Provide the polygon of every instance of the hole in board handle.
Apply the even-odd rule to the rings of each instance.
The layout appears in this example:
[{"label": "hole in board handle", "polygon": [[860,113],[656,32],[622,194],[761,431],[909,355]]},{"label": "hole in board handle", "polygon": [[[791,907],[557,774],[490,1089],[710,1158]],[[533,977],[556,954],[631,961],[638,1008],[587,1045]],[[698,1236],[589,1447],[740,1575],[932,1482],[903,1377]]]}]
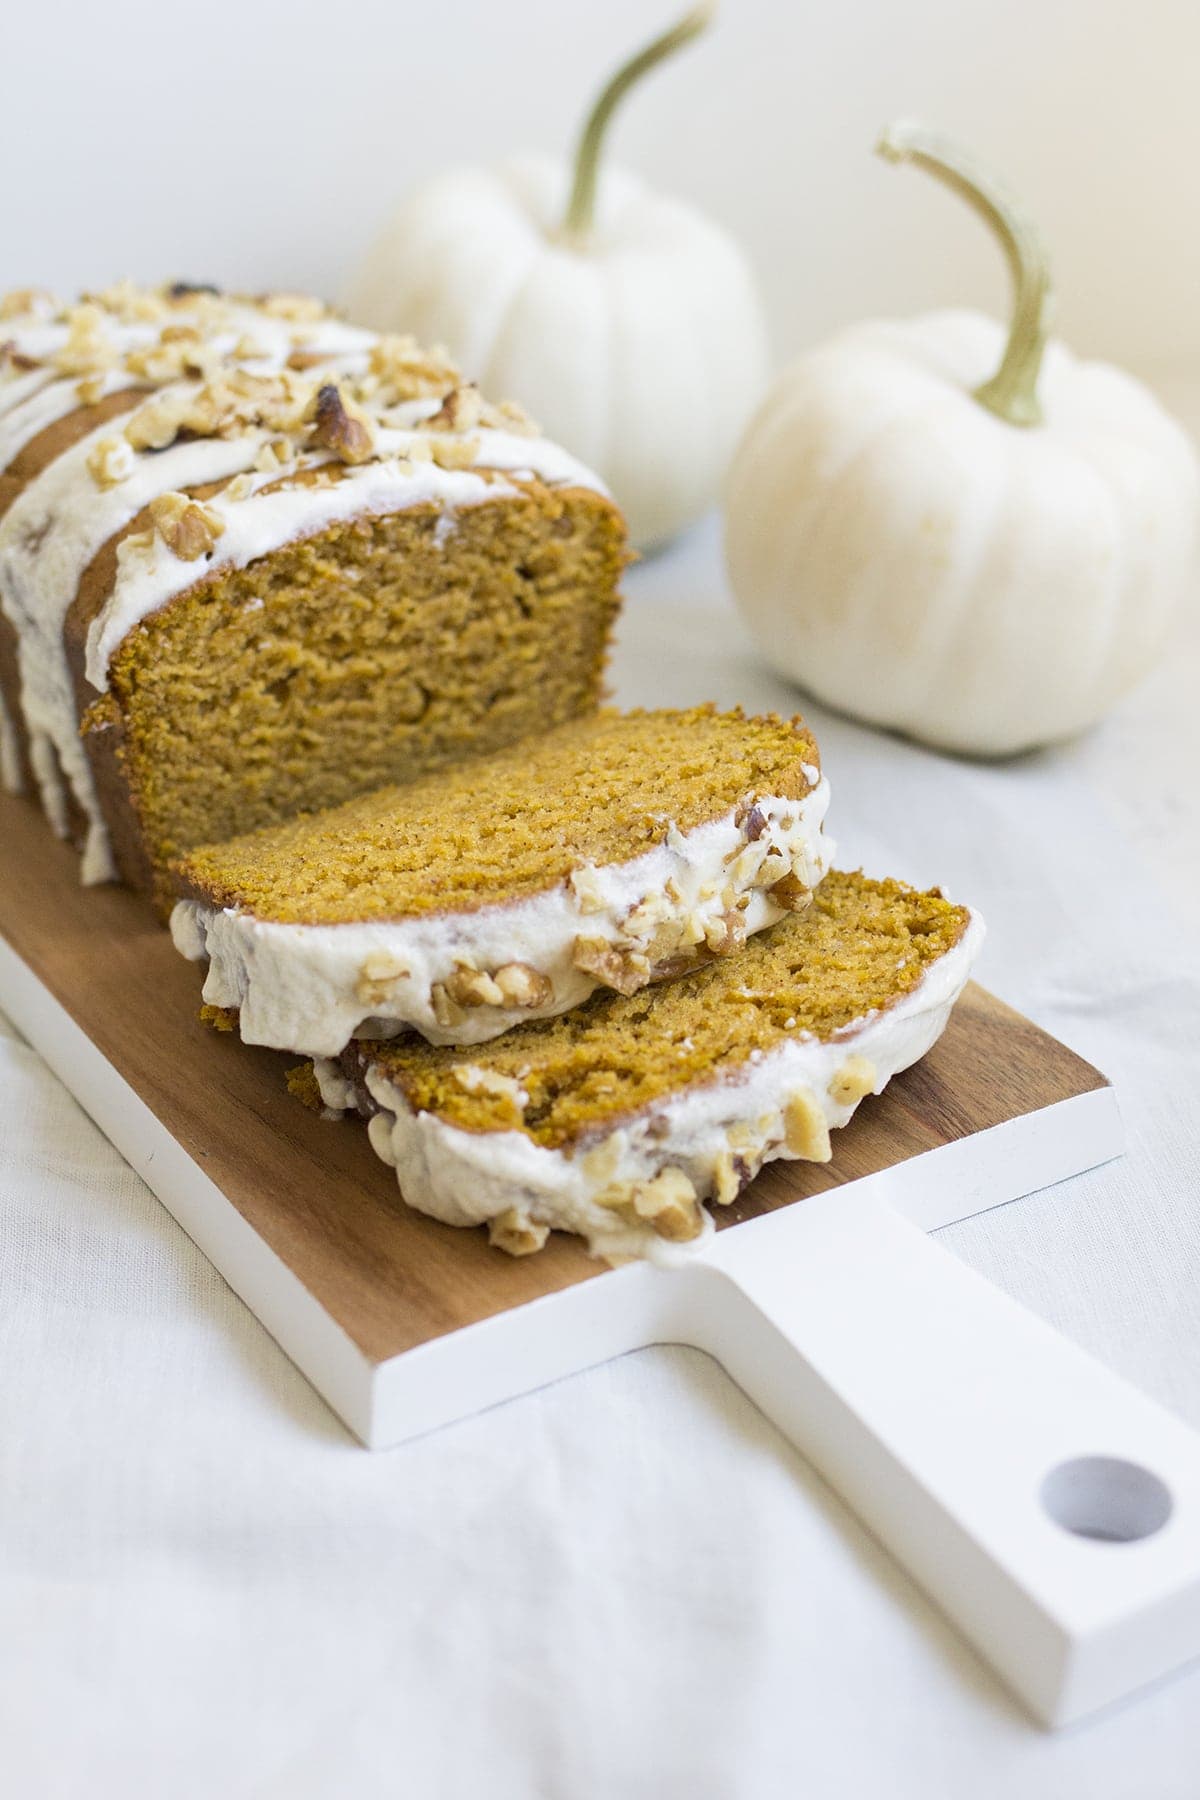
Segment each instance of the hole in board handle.
[{"label": "hole in board handle", "polygon": [[1171,1516],[1174,1501],[1163,1480],[1146,1468],[1126,1460],[1108,1456],[1094,1455],[1074,1458],[1057,1465],[1044,1479],[1040,1492],[1042,1507],[1056,1524],[1076,1536],[1108,1543],[1129,1543],[1144,1540],[1159,1531]]}]

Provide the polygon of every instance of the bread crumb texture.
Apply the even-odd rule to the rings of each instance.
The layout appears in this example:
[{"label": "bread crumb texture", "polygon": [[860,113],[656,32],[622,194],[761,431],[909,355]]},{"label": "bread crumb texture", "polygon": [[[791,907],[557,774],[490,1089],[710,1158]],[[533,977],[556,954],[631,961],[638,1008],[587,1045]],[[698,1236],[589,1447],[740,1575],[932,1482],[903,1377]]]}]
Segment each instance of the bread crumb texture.
[{"label": "bread crumb texture", "polygon": [[576,871],[631,860],[663,841],[674,828],[685,833],[761,796],[803,797],[819,759],[816,746],[802,722],[703,708],[674,712],[601,713],[547,732],[506,751],[357,799],[337,809],[194,851],[175,866],[179,891],[217,907],[236,906],[268,920],[317,924],[413,916],[516,901],[568,881]]},{"label": "bread crumb texture", "polygon": [[[967,909],[950,904],[936,889],[923,893],[898,882],[834,870],[816,889],[812,906],[751,939],[737,954],[630,997],[603,991],[568,1016],[523,1025],[493,1042],[464,1052],[410,1038],[381,1044],[358,1041],[347,1053],[348,1066],[360,1076],[368,1064],[396,1085],[414,1111],[433,1113],[450,1125],[472,1132],[517,1130],[547,1148],[583,1147],[628,1116],[652,1109],[689,1086],[737,1078],[740,1068],[794,1037],[838,1038],[860,1020],[895,1004],[962,938],[970,919]],[[459,1077],[465,1059],[477,1073],[469,1083]]]},{"label": "bread crumb texture", "polygon": [[286,1072],[285,1079],[289,1093],[309,1110],[321,1114],[324,1110],[324,1104],[314,1067],[310,1061],[294,1066]]},{"label": "bread crumb texture", "polygon": [[589,489],[552,489],[530,480],[516,494],[463,509],[452,518],[434,505],[348,522],[197,583],[139,624],[122,643],[110,667],[110,691],[87,713],[85,731],[122,725],[121,760],[151,860],[159,870],[180,853],[437,770],[588,713],[597,704],[625,552],[621,519],[612,504]]}]

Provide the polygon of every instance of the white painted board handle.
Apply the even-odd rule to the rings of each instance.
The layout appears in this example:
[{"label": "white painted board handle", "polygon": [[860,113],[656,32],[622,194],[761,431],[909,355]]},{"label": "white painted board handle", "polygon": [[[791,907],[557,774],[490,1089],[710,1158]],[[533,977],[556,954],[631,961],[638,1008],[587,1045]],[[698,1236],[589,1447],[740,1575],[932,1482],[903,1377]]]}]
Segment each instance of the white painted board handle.
[{"label": "white painted board handle", "polygon": [[747,1224],[719,1235],[707,1257],[723,1278],[706,1345],[954,1621],[1041,1721],[1058,1726],[1110,1702],[1200,1653],[1200,1436],[1111,1373],[880,1201],[834,1192],[800,1204],[794,1255],[781,1255],[778,1235]]}]

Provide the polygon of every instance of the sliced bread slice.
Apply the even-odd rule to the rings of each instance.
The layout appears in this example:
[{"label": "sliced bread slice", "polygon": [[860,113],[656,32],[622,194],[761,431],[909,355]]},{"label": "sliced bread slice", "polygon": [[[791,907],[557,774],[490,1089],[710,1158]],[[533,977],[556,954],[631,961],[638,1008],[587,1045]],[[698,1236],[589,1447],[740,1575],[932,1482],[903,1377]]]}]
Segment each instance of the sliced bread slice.
[{"label": "sliced bread slice", "polygon": [[530,1019],[562,1014],[602,986],[626,995],[732,950],[809,899],[833,854],[820,829],[829,799],[815,743],[801,722],[700,709],[672,712],[603,713],[439,774],[192,853],[174,866],[182,897],[171,918],[175,943],[185,955],[209,961],[203,999],[229,1023],[235,1011],[243,1040],[312,1055],[334,1056],[355,1033],[383,1038],[412,1027],[434,1043],[477,1044]]},{"label": "sliced bread slice", "polygon": [[[982,922],[970,909],[894,881],[834,872],[818,888],[811,908],[752,939],[735,954],[640,994],[597,994],[570,1018],[530,1024],[471,1056],[411,1039],[386,1045],[357,1040],[338,1062],[318,1062],[313,1072],[325,1106],[366,1113],[373,1147],[393,1167],[407,1203],[453,1225],[487,1224],[493,1244],[516,1255],[540,1248],[552,1227],[582,1234],[594,1253],[616,1261],[698,1242],[713,1226],[703,1202],[729,1203],[767,1160],[830,1160],[830,1128],[845,1126],[860,1101],[925,1054],[943,1031],[983,937]],[[296,1087],[312,1081],[306,1066]]]}]

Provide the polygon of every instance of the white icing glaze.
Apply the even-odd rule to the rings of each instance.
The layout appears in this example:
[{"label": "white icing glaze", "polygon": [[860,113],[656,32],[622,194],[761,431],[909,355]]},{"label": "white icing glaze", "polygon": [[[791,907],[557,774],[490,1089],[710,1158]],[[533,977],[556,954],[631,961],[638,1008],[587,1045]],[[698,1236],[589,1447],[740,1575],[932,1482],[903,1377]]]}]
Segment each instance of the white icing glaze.
[{"label": "white icing glaze", "polygon": [[[779,851],[806,886],[814,887],[830,865],[834,847],[821,830],[830,799],[828,783],[822,778],[804,798],[759,798],[757,806],[766,826],[751,844],[732,811],[685,834],[672,830],[665,841],[636,858],[587,871],[587,911],[566,882],[507,905],[397,919],[318,926],[274,923],[232,908],[216,910],[188,900],[175,907],[170,925],[177,948],[192,960],[210,959],[203,994],[207,1004],[237,1008],[243,1041],[315,1056],[335,1056],[355,1034],[383,1038],[411,1026],[435,1043],[479,1044],[528,1019],[563,1013],[583,1001],[600,984],[572,962],[572,946],[579,935],[617,941],[631,910],[650,895],[660,904],[654,920],[715,920],[724,910],[721,889],[751,895],[743,916],[749,934],[778,921],[784,909],[751,883],[768,851]],[[553,999],[532,1011],[485,1005],[466,1009],[461,1024],[440,1026],[431,1004],[431,989],[465,964],[487,972],[512,961],[528,963],[552,981]],[[381,956],[409,973],[388,982],[387,1004],[358,997],[364,969]],[[665,895],[671,880],[679,899]]]},{"label": "white icing glaze", "polygon": [[[66,835],[68,789],[89,823],[81,872],[84,881],[110,879],[113,869],[106,829],[78,728],[76,699],[63,641],[64,621],[83,574],[98,551],[158,495],[250,473],[272,431],[251,427],[231,438],[198,438],[137,459],[131,476],[105,489],[94,483],[86,464],[100,439],[122,433],[124,416],[101,424],[28,483],[0,523],[0,607],[17,629],[23,717],[42,803],[56,830]],[[429,460],[430,434],[413,429],[439,409],[441,399],[431,397],[392,408],[377,435],[375,456],[332,484],[287,486],[262,494],[280,475],[257,474],[240,500],[221,496],[207,503],[226,527],[211,557],[194,563],[179,559],[156,537],[149,546],[121,543],[114,589],[88,631],[86,675],[103,692],[111,655],[130,630],[172,598],[212,573],[237,567],[349,517],[391,513],[429,501],[444,509],[436,542],[445,544],[457,511],[513,491],[492,469],[604,491],[596,478],[548,440],[494,429],[438,433],[472,441],[473,467],[447,469]],[[298,345],[321,361],[310,373],[333,376],[363,371],[377,335],[329,318],[275,317],[251,304],[197,297],[150,321],[103,315],[98,328],[117,356],[156,342],[164,324],[200,321],[205,331],[205,354],[260,375],[282,370]],[[0,470],[45,428],[79,408],[78,379],[46,367],[11,371],[0,384]],[[58,317],[35,313],[0,322],[0,339],[28,357],[51,358],[69,341],[68,325]],[[0,752],[6,785],[16,769],[16,733],[9,718],[0,724]],[[152,386],[116,366],[103,375],[100,393]],[[155,384],[158,395],[174,398],[197,391],[198,379]],[[311,468],[331,459],[323,452],[300,454],[295,468]]]},{"label": "white icing glaze", "polygon": [[[667,1244],[646,1224],[632,1225],[611,1209],[597,1204],[597,1195],[614,1185],[648,1182],[666,1167],[682,1169],[703,1199],[713,1195],[716,1159],[727,1150],[730,1128],[748,1126],[759,1132],[762,1162],[788,1157],[783,1118],[789,1099],[802,1089],[817,1103],[831,1129],[845,1125],[858,1104],[835,1101],[829,1086],[851,1054],[868,1059],[875,1073],[874,1092],[925,1054],[942,1033],[984,937],[983,921],[973,912],[962,940],[929,968],[918,986],[890,1007],[868,1014],[827,1040],[797,1034],[726,1077],[716,1073],[635,1114],[606,1136],[590,1139],[585,1150],[543,1148],[522,1132],[468,1132],[429,1112],[415,1113],[380,1066],[367,1066],[365,1084],[379,1110],[369,1122],[370,1140],[378,1155],[393,1168],[407,1203],[450,1224],[471,1227],[515,1209],[536,1224],[585,1236],[592,1253],[616,1262],[637,1255],[672,1262],[693,1254],[714,1229],[707,1212],[703,1233],[687,1244]],[[337,1065],[315,1065],[325,1104],[335,1109],[344,1103],[347,1088]]]},{"label": "white icing glaze", "polygon": [[56,377],[43,367],[12,379],[0,392],[0,468],[7,468],[26,445],[43,430],[79,407],[75,381]]}]

